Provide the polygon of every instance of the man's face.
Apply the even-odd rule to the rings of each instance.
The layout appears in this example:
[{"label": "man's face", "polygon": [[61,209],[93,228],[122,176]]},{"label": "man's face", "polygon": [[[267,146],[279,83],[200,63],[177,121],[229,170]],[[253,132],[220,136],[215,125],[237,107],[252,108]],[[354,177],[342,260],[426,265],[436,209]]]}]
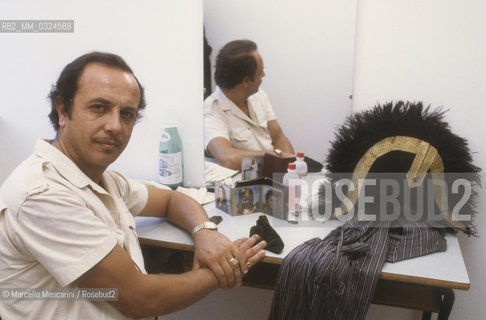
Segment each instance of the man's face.
[{"label": "man's face", "polygon": [[265,75],[264,69],[263,60],[261,56],[258,52],[259,51],[255,51],[251,54],[255,57],[257,64],[257,68],[255,74],[254,80],[252,82],[250,79],[250,94],[254,94],[254,93],[258,92],[260,86],[262,82],[262,80]]},{"label": "man's face", "polygon": [[136,118],[140,96],[139,88],[134,76],[125,71],[97,63],[93,63],[86,66],[78,82],[78,87],[74,97],[70,116],[61,112],[58,106],[58,111],[60,118],[59,122],[58,141],[60,149],[75,162],[80,169],[92,178],[91,172],[98,173],[104,171],[108,165],[115,161],[125,148],[129,141]]}]

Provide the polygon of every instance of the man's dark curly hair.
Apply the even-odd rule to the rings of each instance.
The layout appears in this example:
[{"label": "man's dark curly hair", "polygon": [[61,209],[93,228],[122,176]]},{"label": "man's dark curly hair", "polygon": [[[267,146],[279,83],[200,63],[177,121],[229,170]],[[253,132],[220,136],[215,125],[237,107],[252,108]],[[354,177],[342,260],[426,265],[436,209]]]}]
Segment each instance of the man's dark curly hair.
[{"label": "man's dark curly hair", "polygon": [[57,82],[52,88],[49,94],[49,97],[51,101],[51,110],[49,117],[51,123],[56,131],[57,132],[59,128],[59,116],[56,107],[56,103],[63,103],[64,111],[70,116],[73,101],[78,87],[78,82],[86,66],[91,63],[99,63],[109,67],[116,68],[128,72],[135,77],[140,91],[140,99],[138,107],[137,118],[141,117],[140,111],[144,109],[146,105],[144,93],[144,89],[136,77],[131,69],[121,57],[115,54],[100,52],[91,52],[79,57],[67,65],[66,66],[61,73]]},{"label": "man's dark curly hair", "polygon": [[253,41],[247,40],[236,40],[228,43],[221,49],[216,59],[215,81],[220,88],[231,89],[243,81],[245,77],[249,77],[253,82],[257,68],[257,63],[255,58],[251,53],[257,50],[257,46]]}]

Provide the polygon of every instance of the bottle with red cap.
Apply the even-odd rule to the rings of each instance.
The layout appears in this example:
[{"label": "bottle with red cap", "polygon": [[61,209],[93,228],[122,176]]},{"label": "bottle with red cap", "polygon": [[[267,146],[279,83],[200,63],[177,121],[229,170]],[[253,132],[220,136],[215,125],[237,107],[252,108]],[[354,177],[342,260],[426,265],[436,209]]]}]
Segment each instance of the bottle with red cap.
[{"label": "bottle with red cap", "polygon": [[284,186],[289,187],[289,181],[292,179],[300,179],[300,178],[296,171],[296,166],[295,162],[293,163],[288,163],[288,167],[287,172],[284,176],[283,179],[283,185],[286,185]]},{"label": "bottle with red cap", "polygon": [[305,176],[307,175],[308,169],[306,162],[304,160],[304,153],[302,152],[298,152],[296,155],[296,159],[298,159],[294,162],[296,166],[296,172],[300,177]]},{"label": "bottle with red cap", "polygon": [[289,163],[287,171],[283,178],[283,184],[287,187],[288,193],[288,209],[289,215],[288,220],[293,216],[298,216],[300,211],[299,209],[300,197],[300,176],[296,172],[296,163]]}]

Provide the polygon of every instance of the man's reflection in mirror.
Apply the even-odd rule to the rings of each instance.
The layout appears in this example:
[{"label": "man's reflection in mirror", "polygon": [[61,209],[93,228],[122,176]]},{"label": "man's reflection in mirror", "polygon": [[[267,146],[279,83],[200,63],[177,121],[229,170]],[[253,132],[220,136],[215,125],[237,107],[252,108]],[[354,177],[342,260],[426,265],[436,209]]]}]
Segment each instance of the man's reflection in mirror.
[{"label": "man's reflection in mirror", "polygon": [[293,156],[294,150],[289,140],[285,135],[277,120],[271,104],[267,95],[260,87],[262,80],[265,75],[263,61],[255,43],[249,40],[236,40],[228,43],[220,51],[216,59],[215,81],[217,85],[216,90],[204,101],[204,140],[206,152],[215,159],[220,165],[234,169],[241,169],[241,161],[243,157],[262,156],[266,152],[272,152],[286,156]]}]

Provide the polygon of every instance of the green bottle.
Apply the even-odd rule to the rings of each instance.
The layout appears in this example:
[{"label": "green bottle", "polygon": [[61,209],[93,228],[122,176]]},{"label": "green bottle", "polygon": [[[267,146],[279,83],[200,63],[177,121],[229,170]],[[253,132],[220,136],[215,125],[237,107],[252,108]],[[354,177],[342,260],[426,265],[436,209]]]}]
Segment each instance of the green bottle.
[{"label": "green bottle", "polygon": [[183,149],[181,140],[178,131],[178,126],[172,126],[168,127],[162,127],[162,133],[159,145],[159,183],[166,185],[174,189],[183,184],[183,160],[182,153]]}]

